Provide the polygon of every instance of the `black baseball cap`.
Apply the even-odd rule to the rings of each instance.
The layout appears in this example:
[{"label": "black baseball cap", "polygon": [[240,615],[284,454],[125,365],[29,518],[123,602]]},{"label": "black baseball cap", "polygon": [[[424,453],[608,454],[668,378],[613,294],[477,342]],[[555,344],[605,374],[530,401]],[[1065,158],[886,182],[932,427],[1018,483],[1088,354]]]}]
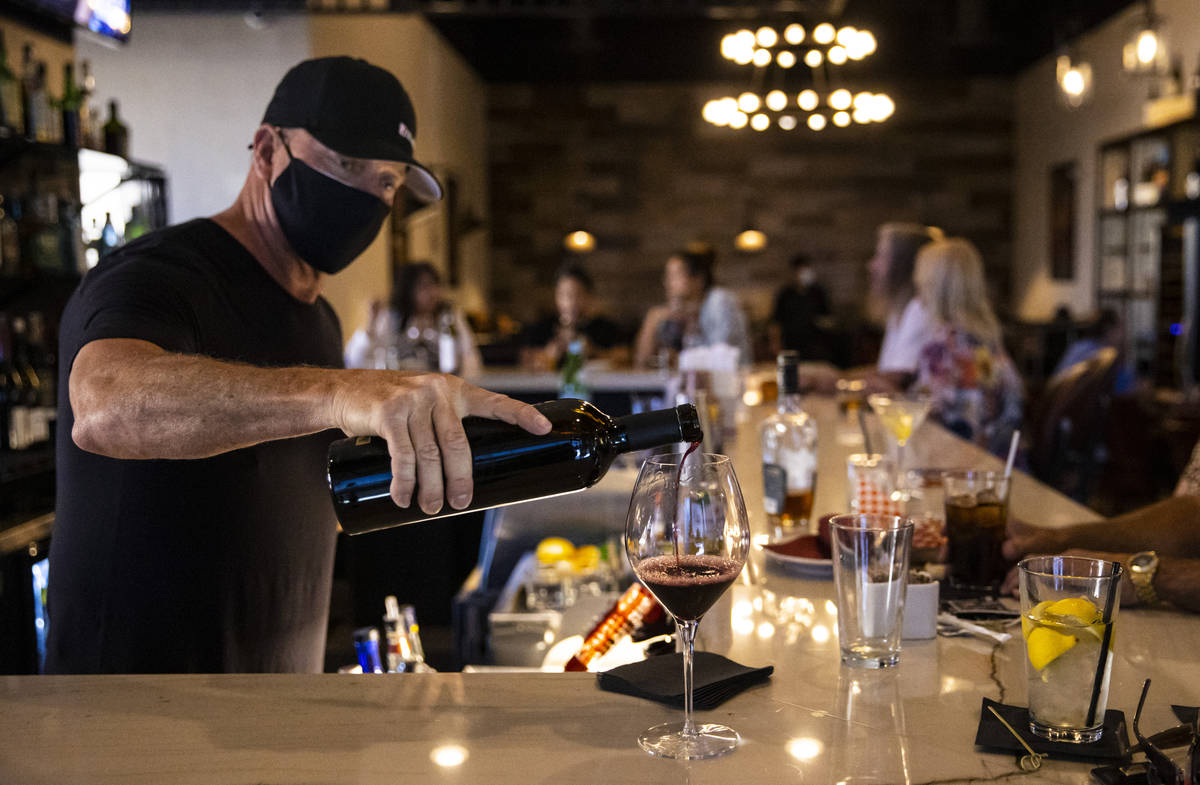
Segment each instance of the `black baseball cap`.
[{"label": "black baseball cap", "polygon": [[414,196],[426,202],[442,199],[443,188],[434,175],[413,158],[413,144],[417,131],[416,114],[409,96],[397,78],[386,70],[358,58],[335,56],[305,60],[289,70],[278,84],[263,117],[262,123],[283,127],[303,128],[323,144],[341,154],[353,157],[404,162],[410,167],[404,184]]}]

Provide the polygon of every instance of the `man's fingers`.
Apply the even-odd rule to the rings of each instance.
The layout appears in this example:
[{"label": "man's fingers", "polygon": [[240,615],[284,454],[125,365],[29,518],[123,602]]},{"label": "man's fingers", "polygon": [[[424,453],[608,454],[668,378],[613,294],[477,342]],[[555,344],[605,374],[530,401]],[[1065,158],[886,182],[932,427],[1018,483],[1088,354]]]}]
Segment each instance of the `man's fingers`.
[{"label": "man's fingers", "polygon": [[400,428],[388,434],[386,438],[391,458],[392,479],[390,493],[394,503],[401,507],[407,508],[410,504],[416,480],[416,458],[412,443],[403,424]]},{"label": "man's fingers", "polygon": [[1019,583],[1018,568],[1014,567],[1007,574],[1000,591],[1002,595],[1015,595],[1019,594]]},{"label": "man's fingers", "polygon": [[479,388],[474,388],[464,392],[464,396],[467,407],[467,414],[497,419],[517,425],[534,434],[544,434],[549,432],[552,426],[549,420],[531,405],[520,402],[503,395],[486,391]]},{"label": "man's fingers", "polygon": [[432,410],[421,407],[411,413],[408,420],[408,430],[416,456],[417,500],[422,511],[431,515],[439,511],[443,504],[443,485],[442,452],[438,444],[433,427]]},{"label": "man's fingers", "polygon": [[469,444],[460,420],[448,400],[436,404],[433,411],[433,423],[440,448],[446,488],[446,495],[451,507],[457,510],[465,509],[471,501],[473,490],[472,458]]}]

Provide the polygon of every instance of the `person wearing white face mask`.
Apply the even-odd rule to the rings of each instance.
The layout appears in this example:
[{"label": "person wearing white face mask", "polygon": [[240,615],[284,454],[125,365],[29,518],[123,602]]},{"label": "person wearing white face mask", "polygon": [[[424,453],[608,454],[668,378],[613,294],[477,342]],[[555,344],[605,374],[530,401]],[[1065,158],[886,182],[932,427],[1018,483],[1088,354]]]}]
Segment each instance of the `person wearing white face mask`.
[{"label": "person wearing white face mask", "polygon": [[830,312],[829,298],[824,286],[819,282],[810,257],[806,254],[801,253],[793,256],[790,263],[794,281],[781,288],[776,296],[769,330],[773,355],[782,350],[798,351],[803,361],[829,361],[833,359],[827,332]]},{"label": "person wearing white face mask", "polygon": [[460,419],[468,414],[498,418],[544,434],[551,426],[534,408],[439,373],[342,370],[341,327],[321,292],[325,277],[346,268],[376,237],[401,187],[425,201],[441,198],[441,185],[413,156],[417,117],[406,92],[393,75],[360,59],[333,57],[303,61],[283,76],[254,135],[249,173],[235,203],[225,211],[143,236],[109,256],[84,277],[61,321],[57,504],[49,604],[54,608],[46,661],[47,672],[148,672],[321,671],[337,528],[325,478],[327,446],[342,434],[383,436],[392,452],[392,497],[401,507],[416,503],[427,512],[468,506],[472,493],[471,457]]}]

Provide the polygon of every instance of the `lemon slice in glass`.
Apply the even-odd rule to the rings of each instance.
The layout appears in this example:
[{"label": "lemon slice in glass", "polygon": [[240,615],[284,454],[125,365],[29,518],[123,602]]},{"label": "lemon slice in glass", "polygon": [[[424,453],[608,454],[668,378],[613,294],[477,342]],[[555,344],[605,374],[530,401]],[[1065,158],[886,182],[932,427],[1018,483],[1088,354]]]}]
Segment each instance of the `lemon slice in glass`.
[{"label": "lemon slice in glass", "polygon": [[1048,627],[1038,626],[1033,629],[1026,638],[1026,644],[1027,652],[1030,662],[1036,670],[1040,671],[1064,653],[1074,647],[1077,642],[1077,638]]}]

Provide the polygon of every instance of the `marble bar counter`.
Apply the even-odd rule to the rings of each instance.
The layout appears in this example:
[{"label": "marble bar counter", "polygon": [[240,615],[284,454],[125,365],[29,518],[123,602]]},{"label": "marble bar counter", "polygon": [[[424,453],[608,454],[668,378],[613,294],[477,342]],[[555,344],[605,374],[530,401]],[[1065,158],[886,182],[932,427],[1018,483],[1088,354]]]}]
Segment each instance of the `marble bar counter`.
[{"label": "marble bar counter", "polygon": [[[511,395],[543,394],[553,398],[557,393],[562,381],[560,374],[552,372],[539,372],[513,368],[509,369],[490,369],[468,380],[472,383],[489,390]],[[588,385],[595,392],[661,395],[670,378],[660,371],[588,369]]]},{"label": "marble bar counter", "polygon": [[[697,718],[729,724],[743,736],[741,748],[725,758],[687,763],[654,759],[637,747],[636,738],[647,726],[681,717],[681,710],[599,690],[593,674],[481,672],[390,676],[308,675],[0,676],[0,783],[235,784],[555,783],[774,783],[916,785],[1010,781],[1042,785],[1087,785],[1091,764],[1050,757],[1037,773],[1023,774],[1013,755],[981,752],[973,745],[983,697],[1018,705],[1027,702],[1024,648],[1019,632],[1004,644],[967,636],[905,642],[898,667],[883,672],[852,669],[839,664],[832,580],[776,562],[756,546],[747,568],[700,624],[698,648],[722,653],[749,666],[774,665],[771,681],[749,689]],[[1156,731],[1176,724],[1169,704],[1200,705],[1200,617],[1166,610],[1127,609],[1118,618],[1109,704],[1131,720],[1144,678],[1154,678],[1143,726]],[[844,455],[856,449],[854,430],[828,401],[811,402],[822,432],[817,512],[844,507]],[[1091,513],[1023,475],[1013,486],[1013,512],[1039,524],[1060,525]],[[757,526],[764,526],[754,428],[766,409],[748,411],[730,448]],[[919,460],[945,467],[990,459],[928,423],[913,439]]]}]

